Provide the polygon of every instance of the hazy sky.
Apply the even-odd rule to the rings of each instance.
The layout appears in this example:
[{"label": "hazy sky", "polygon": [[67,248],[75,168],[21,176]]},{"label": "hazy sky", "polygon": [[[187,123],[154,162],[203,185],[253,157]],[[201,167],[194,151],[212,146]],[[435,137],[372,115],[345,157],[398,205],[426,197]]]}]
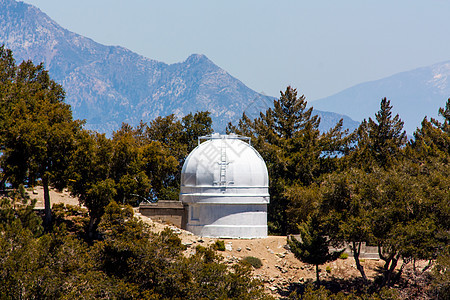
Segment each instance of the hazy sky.
[{"label": "hazy sky", "polygon": [[275,96],[289,84],[295,87],[311,101],[333,94],[356,84],[385,77],[399,72],[450,60],[450,0],[323,0],[315,1],[285,0],[227,0],[166,0],[162,1],[140,0],[25,0],[25,2],[35,5],[65,28],[106,45],[120,45],[147,57],[168,63],[184,61],[192,52],[204,54],[219,66],[256,91]]}]

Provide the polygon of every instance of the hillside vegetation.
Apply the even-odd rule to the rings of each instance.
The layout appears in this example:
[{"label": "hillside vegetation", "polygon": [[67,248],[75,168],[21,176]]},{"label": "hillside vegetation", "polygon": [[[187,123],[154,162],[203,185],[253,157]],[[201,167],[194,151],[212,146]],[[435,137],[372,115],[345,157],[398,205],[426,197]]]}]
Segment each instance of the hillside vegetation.
[{"label": "hillside vegetation", "polygon": [[[184,246],[171,231],[154,234],[135,218],[128,205],[135,205],[144,199],[178,199],[181,166],[186,156],[197,144],[196,137],[212,133],[209,112],[193,112],[180,119],[171,114],[134,127],[125,123],[109,137],[83,128],[83,121],[73,119],[70,106],[64,103],[64,89],[51,79],[43,66],[27,61],[17,65],[10,50],[0,47],[0,147],[1,187],[10,194],[2,200],[0,236],[1,294],[11,298],[32,298],[37,295],[43,298],[94,297],[99,298],[213,298],[260,299],[265,295],[260,281],[252,279],[250,263],[238,262],[230,267],[222,263],[213,248],[197,247],[193,256],[182,256]],[[387,298],[391,288],[400,283],[405,266],[426,259],[434,266],[429,291],[429,297],[448,295],[449,286],[450,170],[450,98],[439,111],[442,120],[424,119],[413,140],[408,141],[400,117],[392,114],[390,101],[384,97],[373,119],[364,120],[354,132],[343,131],[341,122],[324,134],[319,131],[320,120],[293,87],[287,87],[271,108],[261,112],[259,117],[252,119],[244,114],[237,124],[228,124],[227,131],[251,137],[253,145],[265,159],[269,170],[271,202],[268,213],[269,228],[272,233],[282,235],[299,234],[300,239],[289,238],[290,249],[298,259],[316,267],[336,259],[340,253],[329,252],[330,246],[338,248],[347,243],[351,246],[353,259],[365,288],[355,290],[355,297]],[[383,263],[375,280],[368,277],[359,256],[362,242],[377,246]],[[50,187],[61,190],[67,188],[87,209],[87,214],[62,207],[50,207]],[[45,212],[42,219],[35,214],[22,189],[38,184],[43,186]],[[323,288],[318,274],[315,288],[292,290],[292,298],[316,295],[343,298],[345,294],[331,294]]]}]

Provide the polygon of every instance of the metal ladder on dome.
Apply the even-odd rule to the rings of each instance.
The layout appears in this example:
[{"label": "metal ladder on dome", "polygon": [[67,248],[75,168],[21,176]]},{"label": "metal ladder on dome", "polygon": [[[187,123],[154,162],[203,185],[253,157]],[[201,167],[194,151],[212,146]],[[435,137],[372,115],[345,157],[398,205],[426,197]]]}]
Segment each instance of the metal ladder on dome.
[{"label": "metal ladder on dome", "polygon": [[222,139],[221,144],[221,160],[219,164],[220,166],[220,179],[219,183],[222,192],[225,192],[227,184],[226,172],[226,168],[228,164],[227,160],[226,151],[226,144],[225,139]]}]

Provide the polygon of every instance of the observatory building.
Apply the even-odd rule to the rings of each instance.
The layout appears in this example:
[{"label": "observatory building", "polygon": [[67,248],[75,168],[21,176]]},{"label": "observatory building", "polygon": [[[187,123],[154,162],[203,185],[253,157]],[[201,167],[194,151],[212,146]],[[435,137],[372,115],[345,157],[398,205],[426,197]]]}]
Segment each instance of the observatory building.
[{"label": "observatory building", "polygon": [[250,144],[250,138],[234,135],[225,135],[214,134],[199,138],[199,144],[189,155],[186,159],[182,169],[181,180],[180,201],[188,208],[186,229],[197,235],[207,237],[234,238],[260,238],[267,237],[267,206],[269,202],[268,181],[268,172],[264,160]]}]

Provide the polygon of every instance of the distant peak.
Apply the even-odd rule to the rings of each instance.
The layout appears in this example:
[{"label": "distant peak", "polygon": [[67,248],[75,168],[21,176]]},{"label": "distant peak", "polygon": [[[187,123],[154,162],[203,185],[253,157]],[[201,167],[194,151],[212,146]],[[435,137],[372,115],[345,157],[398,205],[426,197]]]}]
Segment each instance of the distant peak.
[{"label": "distant peak", "polygon": [[11,7],[11,6],[15,8],[18,7],[29,7],[33,5],[31,5],[20,1],[18,2],[14,0],[0,0],[0,5],[4,7]]},{"label": "distant peak", "polygon": [[186,60],[187,63],[194,63],[206,61],[210,61],[209,60],[204,54],[191,54]]}]

